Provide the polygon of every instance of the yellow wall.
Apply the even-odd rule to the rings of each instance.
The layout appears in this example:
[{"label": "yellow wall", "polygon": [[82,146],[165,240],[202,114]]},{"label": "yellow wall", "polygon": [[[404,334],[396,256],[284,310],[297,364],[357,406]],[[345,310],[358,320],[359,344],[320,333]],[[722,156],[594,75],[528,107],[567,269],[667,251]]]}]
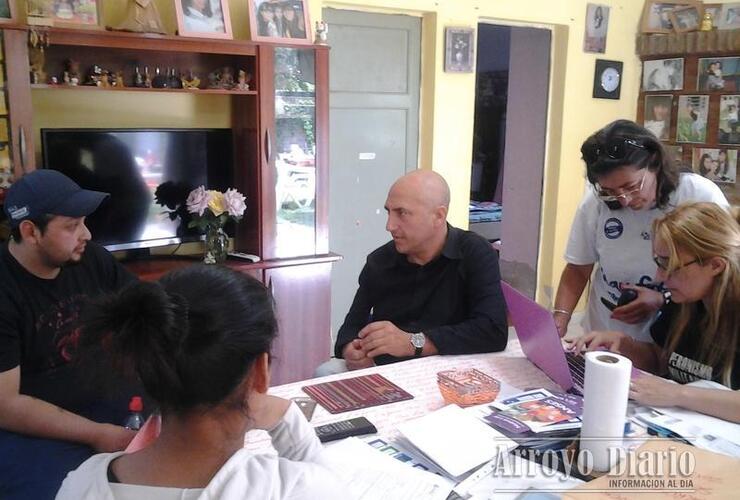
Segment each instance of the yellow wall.
[{"label": "yellow wall", "polygon": [[[340,1],[308,0],[311,20],[321,19],[321,10],[325,7],[416,15],[423,17],[420,166],[440,172],[448,181],[452,190],[451,223],[467,227],[467,204],[469,196],[475,89],[475,74],[443,73],[444,31],[445,26],[476,26],[479,21],[548,27],[553,30],[553,62],[540,256],[538,299],[547,303],[564,264],[562,256],[570,224],[584,187],[583,167],[578,154],[581,141],[595,129],[616,118],[634,118],[641,70],[634,43],[644,0],[605,0],[600,2],[611,6],[606,54],[583,53],[582,46],[587,0],[346,0]],[[228,100],[217,96],[209,101],[178,95],[143,97],[141,93],[102,94],[91,98],[90,93],[34,91],[34,104],[40,112],[35,126],[74,126],[83,121],[86,126],[224,126],[228,121]],[[591,98],[594,64],[596,58],[624,61],[624,76],[620,100],[600,100]],[[248,38],[247,1],[231,0],[232,27],[236,38]],[[126,11],[122,0],[105,0],[105,24],[116,24]],[[173,34],[176,26],[172,0],[156,0],[166,29]],[[148,99],[145,113],[141,113],[141,99]],[[111,112],[100,114],[98,106],[110,107]],[[127,105],[137,99],[138,106]]]}]

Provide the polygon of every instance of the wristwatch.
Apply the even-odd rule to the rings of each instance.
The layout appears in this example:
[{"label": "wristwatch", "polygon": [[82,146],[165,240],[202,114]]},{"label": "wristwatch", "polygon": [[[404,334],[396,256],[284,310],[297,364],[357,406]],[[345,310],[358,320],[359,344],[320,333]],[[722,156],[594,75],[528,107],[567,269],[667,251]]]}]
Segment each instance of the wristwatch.
[{"label": "wristwatch", "polygon": [[414,357],[418,357],[421,356],[426,340],[426,338],[423,332],[416,333],[410,333],[410,341],[414,348],[415,348]]}]

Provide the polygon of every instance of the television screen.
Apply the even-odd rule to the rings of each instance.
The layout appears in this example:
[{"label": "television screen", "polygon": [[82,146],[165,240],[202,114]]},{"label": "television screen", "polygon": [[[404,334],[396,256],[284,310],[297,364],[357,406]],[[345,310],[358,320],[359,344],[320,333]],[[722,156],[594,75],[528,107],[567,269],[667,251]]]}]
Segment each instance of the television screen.
[{"label": "television screen", "polygon": [[[151,247],[199,239],[197,231],[187,228],[180,217],[170,217],[169,212],[193,189],[201,185],[222,191],[233,186],[232,138],[230,129],[42,129],[43,167],[58,170],[75,180],[81,187],[111,193],[98,209],[86,219],[94,240],[111,250]],[[158,200],[154,197],[159,187]],[[169,200],[171,207],[163,205]]]}]

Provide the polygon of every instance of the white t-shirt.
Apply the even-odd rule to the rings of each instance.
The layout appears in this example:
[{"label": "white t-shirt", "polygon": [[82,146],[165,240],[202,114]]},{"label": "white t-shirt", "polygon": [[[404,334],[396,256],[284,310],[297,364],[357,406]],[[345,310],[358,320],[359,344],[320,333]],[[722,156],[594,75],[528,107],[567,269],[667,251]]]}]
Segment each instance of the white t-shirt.
[{"label": "white t-shirt", "polygon": [[351,498],[341,480],[336,477],[324,457],[323,448],[312,428],[296,405],[292,403],[281,422],[269,432],[274,447],[279,454],[255,453],[246,449],[238,450],[214,476],[205,489],[187,489],[164,487],[156,487],[116,483],[109,483],[107,473],[110,462],[124,452],[96,454],[67,475],[55,500],[132,500],[141,498],[163,500],[210,500],[214,499],[269,500],[287,499],[296,500],[309,500],[318,499],[337,500]]},{"label": "white t-shirt", "polygon": [[680,175],[679,186],[671,195],[667,209],[632,210],[627,208],[612,211],[595,194],[590,185],[577,211],[571,230],[565,256],[567,262],[576,265],[596,264],[589,293],[587,310],[582,324],[585,331],[600,330],[611,330],[622,331],[639,340],[651,342],[649,327],[653,320],[633,325],[611,319],[611,311],[600,301],[602,297],[615,304],[620,294],[619,283],[651,284],[657,271],[652,258],[652,248],[651,233],[653,220],[679,204],[694,201],[710,201],[725,207],[730,205],[716,184],[696,174],[684,173]]}]

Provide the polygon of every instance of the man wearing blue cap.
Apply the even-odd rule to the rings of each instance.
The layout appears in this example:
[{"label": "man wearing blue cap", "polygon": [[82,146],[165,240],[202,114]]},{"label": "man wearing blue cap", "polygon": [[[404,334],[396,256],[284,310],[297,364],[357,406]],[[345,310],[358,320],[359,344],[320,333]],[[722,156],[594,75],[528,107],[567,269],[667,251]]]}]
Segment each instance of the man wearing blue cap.
[{"label": "man wearing blue cap", "polygon": [[17,180],[6,193],[4,209],[11,226],[11,240],[0,251],[0,499],[52,499],[66,474],[94,453],[124,449],[135,433],[114,424],[122,422],[126,414],[126,401],[113,403],[112,398],[91,387],[71,360],[78,333],[77,320],[84,300],[118,288],[134,279],[106,250],[90,241],[91,235],[85,224],[85,217],[95,211],[108,194],[84,189],[58,171],[38,169]]}]

